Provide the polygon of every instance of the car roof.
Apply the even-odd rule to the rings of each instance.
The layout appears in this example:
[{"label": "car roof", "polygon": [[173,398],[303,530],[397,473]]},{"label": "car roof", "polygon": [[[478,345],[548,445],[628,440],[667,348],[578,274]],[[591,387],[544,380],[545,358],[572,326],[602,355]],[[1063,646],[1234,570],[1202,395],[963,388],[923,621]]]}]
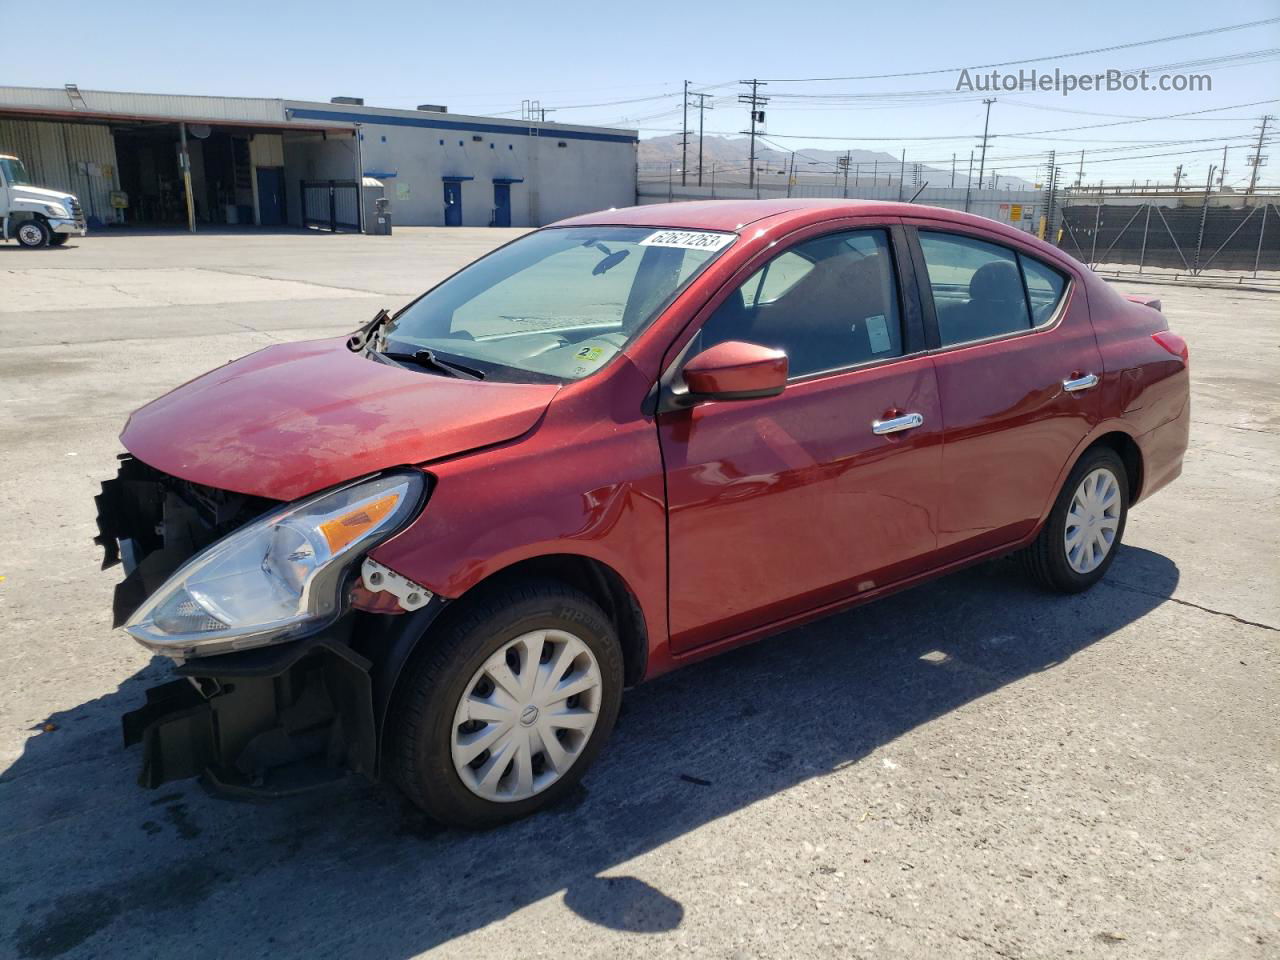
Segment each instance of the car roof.
[{"label": "car roof", "polygon": [[902,202],[850,199],[795,198],[765,200],[737,199],[672,202],[603,210],[566,219],[550,225],[554,227],[615,225],[739,232],[751,224],[784,229],[803,226],[829,219],[857,216],[902,217],[924,218],[977,229],[998,242],[1002,238],[1017,240],[1054,257],[1075,262],[1066,252],[1027,232],[988,218],[947,208]]},{"label": "car roof", "polygon": [[599,225],[629,225],[735,231],[749,224],[768,218],[785,218],[789,213],[798,216],[828,209],[834,217],[859,212],[888,212],[887,208],[901,205],[880,201],[797,198],[793,199],[745,200],[705,200],[650,204],[639,206],[609,209],[574,217],[558,222],[553,226]]},{"label": "car roof", "polygon": [[769,219],[772,225],[810,223],[824,219],[866,215],[890,217],[899,216],[926,217],[969,224],[998,231],[1002,225],[989,219],[945,208],[903,202],[851,199],[797,198],[761,200],[706,200],[651,204],[598,211],[565,219],[551,226],[606,225],[628,225],[693,229],[738,231],[750,224]]}]

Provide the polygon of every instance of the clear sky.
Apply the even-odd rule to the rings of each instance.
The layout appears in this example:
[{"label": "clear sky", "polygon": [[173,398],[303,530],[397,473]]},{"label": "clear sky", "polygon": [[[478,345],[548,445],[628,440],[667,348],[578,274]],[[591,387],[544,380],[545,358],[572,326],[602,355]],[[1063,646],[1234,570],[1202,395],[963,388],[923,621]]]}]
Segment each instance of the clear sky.
[{"label": "clear sky", "polygon": [[[768,79],[765,134],[777,147],[907,151],[908,161],[947,163],[954,151],[965,163],[983,128],[983,91],[955,91],[960,67],[1032,58],[1023,68],[1086,72],[1148,68],[1211,75],[1211,92],[998,92],[992,110],[988,166],[1032,179],[1052,147],[1073,179],[1085,149],[1085,181],[1169,180],[1180,161],[1190,182],[1201,184],[1228,144],[1228,184],[1247,183],[1246,157],[1262,114],[1279,115],[1280,96],[1280,23],[1064,59],[1057,55],[1280,17],[1280,0],[1079,1],[1063,6],[939,3],[802,4],[779,2],[700,3],[516,2],[493,0],[474,4],[386,1],[375,4],[308,2],[143,3],[132,1],[44,8],[54,24],[37,34],[57,38],[49,56],[9,57],[3,82],[34,87],[77,83],[81,88],[326,100],[333,95],[363,96],[369,105],[402,107],[441,102],[457,113],[520,115],[521,100],[538,99],[555,121],[636,127],[646,136],[679,131],[682,81],[711,94],[706,130],[730,133],[745,128],[748,109],[736,102],[744,78]],[[41,8],[24,0],[0,0],[5,23],[42,18]],[[784,79],[899,74],[932,70],[934,74],[797,83]],[[1280,141],[1277,136],[1262,180],[1280,183]],[[1193,111],[1215,111],[1145,123],[1132,120]]]}]

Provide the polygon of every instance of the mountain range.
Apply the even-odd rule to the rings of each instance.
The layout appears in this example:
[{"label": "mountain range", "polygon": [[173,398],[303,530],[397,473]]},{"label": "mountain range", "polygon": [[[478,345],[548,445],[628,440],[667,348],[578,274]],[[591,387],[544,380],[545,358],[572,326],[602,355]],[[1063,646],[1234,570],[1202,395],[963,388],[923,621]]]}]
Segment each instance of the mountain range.
[{"label": "mountain range", "polygon": [[[746,136],[705,135],[702,143],[704,181],[710,178],[714,164],[717,182],[728,183],[746,180],[751,140]],[[639,144],[639,171],[641,181],[665,180],[669,171],[678,177],[681,164],[681,138],[678,133],[641,140]],[[852,149],[848,152],[850,185],[859,180],[866,184],[874,176],[881,185],[898,183],[903,157],[880,151]],[[815,148],[802,148],[795,151],[794,172],[798,183],[836,183],[843,179],[843,173],[836,163],[847,151]],[[928,181],[934,188],[951,186],[951,165],[915,164],[908,153],[904,179],[909,184],[918,185]],[[773,178],[784,175],[792,163],[791,153],[768,146],[757,137],[757,167],[763,177]],[[1027,180],[995,171],[1003,188],[1033,187]],[[956,187],[965,186],[969,158],[956,156]],[[698,139],[695,132],[690,138],[688,149],[689,173],[693,174],[697,167]],[[986,179],[990,182],[992,171],[988,168]]]}]

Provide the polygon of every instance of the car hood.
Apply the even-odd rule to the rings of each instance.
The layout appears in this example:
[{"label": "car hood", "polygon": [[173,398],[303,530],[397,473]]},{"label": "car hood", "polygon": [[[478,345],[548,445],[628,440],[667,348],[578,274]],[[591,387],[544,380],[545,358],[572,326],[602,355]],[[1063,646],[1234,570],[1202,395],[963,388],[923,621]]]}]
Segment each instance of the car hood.
[{"label": "car hood", "polygon": [[217,488],[280,500],[291,500],[335,484],[393,466],[422,463],[512,439],[533,428],[560,387],[553,384],[512,384],[463,380],[380,363],[346,349],[343,338],[273,346],[201,376],[134,412],[120,437],[125,447],[143,463],[180,478]]}]

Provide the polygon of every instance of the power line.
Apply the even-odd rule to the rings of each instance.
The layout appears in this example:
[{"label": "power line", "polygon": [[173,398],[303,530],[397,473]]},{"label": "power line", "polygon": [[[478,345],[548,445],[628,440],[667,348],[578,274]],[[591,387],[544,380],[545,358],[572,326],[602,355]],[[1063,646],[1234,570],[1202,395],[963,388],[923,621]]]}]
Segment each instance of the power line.
[{"label": "power line", "polygon": [[[927,101],[947,100],[959,102],[980,99],[972,93],[963,93],[953,88],[926,89],[858,92],[802,93],[777,93],[772,96],[780,101],[818,102],[830,104],[851,104],[863,102],[916,100]],[[1239,66],[1249,66],[1280,58],[1280,48],[1266,48],[1256,50],[1176,63],[1136,66],[1119,71],[1121,75],[1137,75],[1143,73],[1167,72],[1172,70],[1233,64]],[[1103,116],[1126,116],[1115,114],[1096,114]]]},{"label": "power line", "polygon": [[[1187,112],[1136,118],[1122,121],[1001,134],[1000,136],[1009,138],[1034,136],[1039,134],[1101,128],[1162,120],[1187,118],[1202,114],[1280,102],[1280,97]],[[774,137],[789,139],[802,139],[832,141],[945,141],[969,139],[970,134],[904,136],[895,134],[882,136],[845,136],[802,134],[788,134],[772,133]]]},{"label": "power line", "polygon": [[789,78],[776,78],[768,81],[774,83],[824,82],[831,81],[887,79],[959,72],[966,69],[974,71],[1053,60],[1058,60],[1109,52],[1235,31],[1280,22],[1280,16],[1260,20],[1224,26],[1193,32],[1047,56],[1040,56],[1002,62],[882,74],[829,77]]}]

